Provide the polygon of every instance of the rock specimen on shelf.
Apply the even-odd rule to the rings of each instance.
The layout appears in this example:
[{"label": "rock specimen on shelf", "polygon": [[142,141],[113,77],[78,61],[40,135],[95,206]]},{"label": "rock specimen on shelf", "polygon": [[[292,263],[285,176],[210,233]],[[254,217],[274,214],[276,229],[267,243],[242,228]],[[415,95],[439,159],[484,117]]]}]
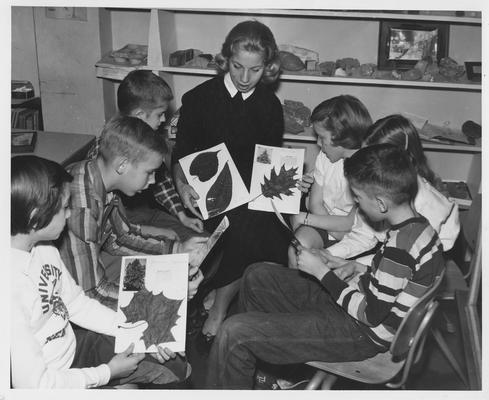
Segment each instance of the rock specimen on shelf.
[{"label": "rock specimen on shelf", "polygon": [[315,51],[308,49],[288,44],[282,44],[278,46],[280,51],[289,52],[300,58],[300,59],[304,65],[307,65],[307,61],[315,61],[317,64],[319,61],[319,53]]},{"label": "rock specimen on shelf", "polygon": [[476,139],[482,138],[481,137],[481,125],[480,125],[470,119],[462,124],[461,129],[465,136],[467,137],[470,144],[476,144]]},{"label": "rock specimen on shelf", "polygon": [[336,60],[336,67],[342,69],[346,71],[347,75],[351,75],[351,72],[352,68],[361,66],[359,60],[355,58],[347,57],[348,58],[344,58]]},{"label": "rock specimen on shelf", "polygon": [[364,63],[366,64],[361,64],[359,69],[359,73],[361,77],[371,77],[377,69],[377,65],[372,63]]},{"label": "rock specimen on shelf", "polygon": [[146,64],[147,55],[148,49],[148,45],[128,44],[120,49],[111,52],[110,55],[116,63],[128,63],[132,65],[137,65]]},{"label": "rock specimen on shelf", "polygon": [[210,54],[198,54],[198,55],[194,57],[190,60],[185,63],[184,66],[187,67],[208,68],[213,60],[213,56]]},{"label": "rock specimen on shelf", "polygon": [[439,73],[450,81],[458,80],[465,72],[464,66],[460,65],[454,60],[449,57],[445,57],[440,60],[439,65]]},{"label": "rock specimen on shelf", "polygon": [[169,65],[173,67],[183,66],[184,65],[189,61],[201,54],[203,53],[202,51],[195,49],[187,49],[185,50],[178,50],[170,54],[169,61]]},{"label": "rock specimen on shelf", "polygon": [[406,71],[398,71],[394,70],[392,73],[393,77],[397,79],[402,80],[412,81],[419,80],[421,79],[423,75],[421,71],[418,69],[414,68]]},{"label": "rock specimen on shelf", "polygon": [[287,51],[279,51],[279,55],[282,69],[286,71],[301,71],[305,69],[305,65],[304,64],[299,57],[292,53]]},{"label": "rock specimen on shelf", "polygon": [[304,127],[310,126],[310,122],[311,110],[299,101],[288,100],[284,100],[283,110],[284,118],[285,132],[296,134],[304,131]]},{"label": "rock specimen on shelf", "polygon": [[318,67],[321,72],[322,75],[327,76],[333,76],[335,72],[336,68],[336,62],[332,61],[326,61],[319,64]]}]

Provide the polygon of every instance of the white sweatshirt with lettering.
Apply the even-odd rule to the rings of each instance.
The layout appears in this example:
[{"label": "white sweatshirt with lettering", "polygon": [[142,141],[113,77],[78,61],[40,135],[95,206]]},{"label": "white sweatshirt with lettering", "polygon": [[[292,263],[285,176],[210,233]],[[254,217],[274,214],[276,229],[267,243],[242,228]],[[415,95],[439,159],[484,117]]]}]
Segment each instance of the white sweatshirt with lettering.
[{"label": "white sweatshirt with lettering", "polygon": [[75,282],[65,267],[56,248],[48,244],[36,246],[29,252],[11,248],[11,277],[12,281],[11,314],[11,359],[12,383],[14,388],[89,388],[106,384],[110,378],[110,371],[108,365],[104,364],[91,368],[71,369],[76,347],[76,340],[70,321],[82,327],[96,332],[114,336],[116,329],[116,312],[87,297],[82,290]]}]

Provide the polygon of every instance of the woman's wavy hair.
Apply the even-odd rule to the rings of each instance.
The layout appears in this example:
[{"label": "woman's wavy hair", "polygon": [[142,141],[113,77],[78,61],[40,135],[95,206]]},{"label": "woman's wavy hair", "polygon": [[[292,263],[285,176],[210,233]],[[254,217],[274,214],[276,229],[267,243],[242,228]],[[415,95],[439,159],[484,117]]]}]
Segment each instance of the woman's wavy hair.
[{"label": "woman's wavy hair", "polygon": [[233,27],[226,37],[220,53],[216,55],[215,60],[219,70],[223,73],[229,71],[229,60],[237,51],[242,50],[249,52],[263,54],[265,69],[261,79],[263,83],[272,83],[276,81],[280,73],[280,66],[279,51],[272,32],[266,25],[256,20],[248,20],[240,23]]}]

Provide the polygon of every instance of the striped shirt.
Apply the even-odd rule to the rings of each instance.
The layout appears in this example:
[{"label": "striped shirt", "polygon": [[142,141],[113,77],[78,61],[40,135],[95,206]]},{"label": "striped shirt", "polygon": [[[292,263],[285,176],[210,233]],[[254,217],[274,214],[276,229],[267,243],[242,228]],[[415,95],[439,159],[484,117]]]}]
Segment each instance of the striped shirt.
[{"label": "striped shirt", "polygon": [[371,339],[382,347],[387,349],[406,313],[414,304],[433,284],[436,276],[440,274],[444,267],[443,248],[436,232],[423,216],[409,219],[397,225],[391,227],[381,248],[375,255],[371,266],[353,283],[347,283],[338,278],[333,271],[329,271],[322,279],[322,283],[340,306],[358,321],[360,326]]},{"label": "striped shirt", "polygon": [[[156,174],[156,182],[149,187],[152,191],[155,201],[175,216],[178,217],[178,212],[185,212],[179,195],[175,188],[174,183],[169,170],[164,162],[163,162]],[[87,159],[95,159],[99,151],[100,137],[96,139],[94,144],[88,153]]]},{"label": "striped shirt", "polygon": [[67,226],[60,239],[60,251],[63,261],[75,280],[90,296],[99,298],[118,299],[118,285],[107,280],[104,266],[99,254],[103,250],[113,255],[160,254],[167,254],[173,252],[174,241],[166,238],[155,238],[142,236],[137,226],[129,222],[119,196],[112,192],[107,193],[96,160],[86,160],[70,165],[67,169],[73,177],[70,187],[71,196],[70,201],[70,208],[71,214],[67,221]]}]

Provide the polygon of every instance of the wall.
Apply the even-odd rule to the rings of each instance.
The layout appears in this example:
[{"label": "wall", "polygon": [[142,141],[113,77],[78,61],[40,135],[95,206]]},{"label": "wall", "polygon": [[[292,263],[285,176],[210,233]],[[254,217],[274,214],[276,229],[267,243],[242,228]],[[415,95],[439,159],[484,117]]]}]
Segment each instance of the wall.
[{"label": "wall", "polygon": [[11,44],[12,58],[11,80],[28,80],[33,84],[36,95],[39,95],[39,78],[37,64],[37,55],[35,41],[33,7],[11,7],[11,30],[12,40]]},{"label": "wall", "polygon": [[[83,133],[98,134],[104,123],[104,108],[102,88],[102,82],[95,77],[94,63],[101,58],[99,27],[98,8],[87,8],[87,21],[56,19],[46,18],[45,7],[33,7],[38,58],[40,89],[42,101],[45,131],[59,131],[73,133]],[[14,71],[23,60],[13,57],[12,64]],[[23,36],[24,32],[20,32],[18,36]]]}]

